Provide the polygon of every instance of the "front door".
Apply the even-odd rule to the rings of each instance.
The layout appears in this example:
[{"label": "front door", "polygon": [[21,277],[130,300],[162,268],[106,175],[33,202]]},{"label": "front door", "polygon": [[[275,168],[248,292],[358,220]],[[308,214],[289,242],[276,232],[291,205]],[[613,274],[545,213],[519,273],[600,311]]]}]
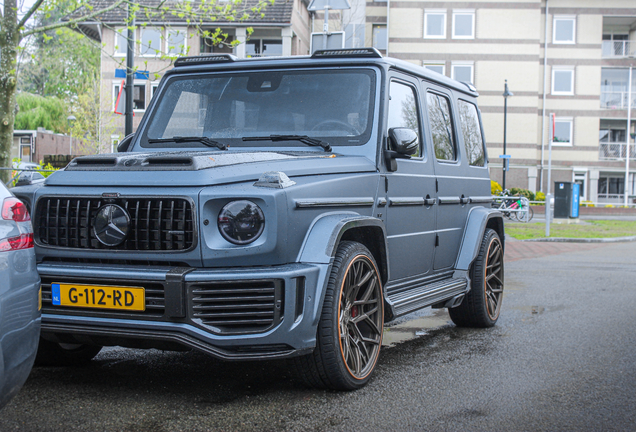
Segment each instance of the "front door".
[{"label": "front door", "polygon": [[391,80],[389,88],[388,119],[385,134],[393,127],[407,127],[415,131],[419,137],[420,151],[408,159],[396,159],[397,171],[387,172],[384,185],[387,217],[386,221],[388,240],[391,277],[393,281],[425,274],[430,272],[435,246],[435,179],[431,157],[425,150],[421,122],[421,110],[417,82],[409,77],[396,74]]}]

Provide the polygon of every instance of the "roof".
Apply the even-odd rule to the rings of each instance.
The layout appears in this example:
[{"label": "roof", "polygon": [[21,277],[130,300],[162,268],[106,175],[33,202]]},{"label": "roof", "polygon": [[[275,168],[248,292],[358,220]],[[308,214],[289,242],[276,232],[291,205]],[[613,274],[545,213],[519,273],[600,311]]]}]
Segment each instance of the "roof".
[{"label": "roof", "polygon": [[[257,12],[252,12],[252,8],[258,6],[259,0],[245,0],[235,6],[237,20],[231,20],[215,18],[211,14],[209,19],[203,19],[203,25],[208,24],[212,27],[233,25],[233,27],[240,26],[278,25],[287,26],[291,25],[291,21],[294,1],[290,0],[275,0],[274,4],[269,3],[262,9],[263,17]],[[185,1],[195,9],[201,4],[201,0],[138,0],[137,2],[142,9],[135,16],[136,23],[142,24],[147,23],[177,25],[187,25],[187,16],[179,17],[179,14],[165,13],[159,16],[148,18],[143,7],[167,7],[172,10],[178,10]],[[124,23],[127,15],[127,6],[124,4],[79,24],[78,27],[88,36],[99,41],[101,37],[100,32],[96,27],[100,24],[106,24],[115,25]],[[114,4],[116,0],[93,0],[66,17],[67,20],[80,19],[84,16],[105,9]],[[238,20],[245,13],[251,16],[244,20]],[[230,3],[217,0],[217,4],[221,6]]]}]

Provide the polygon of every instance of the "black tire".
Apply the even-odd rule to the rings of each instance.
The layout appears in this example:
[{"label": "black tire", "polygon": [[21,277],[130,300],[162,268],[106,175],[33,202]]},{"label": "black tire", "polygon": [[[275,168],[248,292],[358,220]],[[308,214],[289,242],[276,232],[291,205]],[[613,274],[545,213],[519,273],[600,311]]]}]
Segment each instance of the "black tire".
[{"label": "black tire", "polygon": [[40,337],[40,339],[35,361],[35,366],[79,366],[89,362],[101,351],[102,347],[97,345],[81,344],[65,344],[49,341]]},{"label": "black tire", "polygon": [[498,319],[500,312],[504,286],[504,260],[502,243],[497,233],[491,229],[486,229],[480,248],[479,253],[470,271],[471,289],[466,295],[463,301],[459,306],[449,309],[449,314],[452,320],[457,326],[464,327],[486,328],[494,326]]},{"label": "black tire", "polygon": [[306,384],[312,387],[339,390],[354,390],[363,387],[369,380],[376,365],[382,342],[384,302],[380,276],[373,256],[365,246],[357,242],[345,241],[339,245],[331,271],[318,327],[316,348],[311,354],[294,359],[294,364],[297,374]]}]

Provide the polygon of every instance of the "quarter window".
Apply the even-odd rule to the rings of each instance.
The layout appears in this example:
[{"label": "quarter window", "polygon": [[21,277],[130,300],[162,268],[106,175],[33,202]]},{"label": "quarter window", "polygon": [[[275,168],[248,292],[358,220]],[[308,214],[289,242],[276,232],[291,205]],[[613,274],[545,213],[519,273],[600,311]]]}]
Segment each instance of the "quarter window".
[{"label": "quarter window", "polygon": [[[412,130],[417,134],[419,139],[420,134],[418,109],[416,101],[416,93],[413,87],[397,82],[391,82],[390,89],[389,114],[388,119],[388,128],[404,127]],[[412,156],[419,157],[421,154],[419,147],[417,153]]]},{"label": "quarter window", "polygon": [[433,38],[442,39],[446,38],[446,10],[425,10],[424,19],[424,38]]},{"label": "quarter window", "polygon": [[485,166],[485,155],[479,118],[476,106],[463,100],[459,100],[458,105],[460,122],[464,144],[469,165],[482,167]]},{"label": "quarter window", "polygon": [[575,44],[575,34],[576,20],[574,16],[555,16],[553,22],[553,43],[558,44]]},{"label": "quarter window", "polygon": [[451,161],[456,160],[456,148],[451,117],[450,102],[448,98],[434,93],[429,92],[427,96],[428,112],[435,155],[438,160],[444,160]]}]

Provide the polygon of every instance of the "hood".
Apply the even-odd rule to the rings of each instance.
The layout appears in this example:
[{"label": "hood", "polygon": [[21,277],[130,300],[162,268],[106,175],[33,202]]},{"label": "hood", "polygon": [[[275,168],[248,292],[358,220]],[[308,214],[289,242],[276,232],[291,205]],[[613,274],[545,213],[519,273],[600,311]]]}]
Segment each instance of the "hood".
[{"label": "hood", "polygon": [[311,152],[251,151],[180,151],[174,152],[132,153],[110,154],[80,157],[73,160],[66,168],[55,173],[47,178],[45,185],[66,186],[198,186],[249,181],[256,181],[265,171],[282,171],[289,177],[302,175],[333,174],[352,172],[370,172],[376,170],[375,164],[364,156],[347,156],[334,153]]}]

